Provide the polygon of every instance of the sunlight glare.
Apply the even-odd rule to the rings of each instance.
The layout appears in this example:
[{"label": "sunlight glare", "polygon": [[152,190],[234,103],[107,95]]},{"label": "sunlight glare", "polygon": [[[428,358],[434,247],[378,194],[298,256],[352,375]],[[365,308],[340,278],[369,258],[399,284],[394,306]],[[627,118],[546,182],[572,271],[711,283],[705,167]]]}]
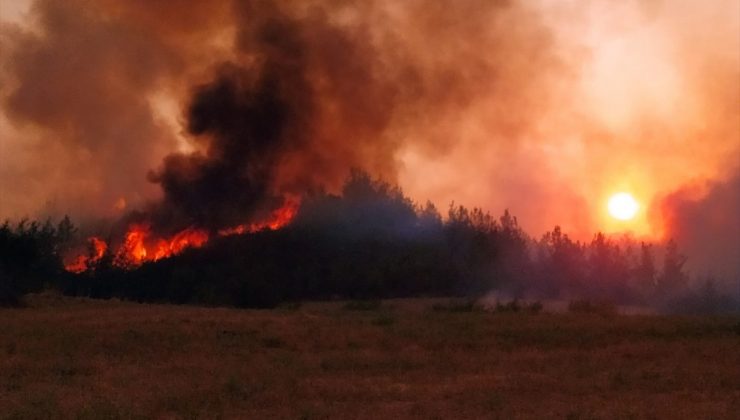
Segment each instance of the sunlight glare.
[{"label": "sunlight glare", "polygon": [[625,192],[621,192],[611,196],[608,202],[608,211],[611,216],[619,220],[626,221],[634,218],[639,208],[639,204],[631,194]]}]

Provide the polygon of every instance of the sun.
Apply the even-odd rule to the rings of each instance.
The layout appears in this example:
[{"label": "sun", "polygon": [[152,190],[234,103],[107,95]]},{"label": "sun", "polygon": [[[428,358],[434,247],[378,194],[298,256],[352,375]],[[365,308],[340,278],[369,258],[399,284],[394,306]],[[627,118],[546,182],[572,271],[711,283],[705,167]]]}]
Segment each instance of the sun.
[{"label": "sun", "polygon": [[624,221],[630,220],[634,218],[638,211],[640,206],[636,199],[631,194],[624,192],[620,192],[611,196],[608,201],[608,211],[610,215],[616,219]]}]

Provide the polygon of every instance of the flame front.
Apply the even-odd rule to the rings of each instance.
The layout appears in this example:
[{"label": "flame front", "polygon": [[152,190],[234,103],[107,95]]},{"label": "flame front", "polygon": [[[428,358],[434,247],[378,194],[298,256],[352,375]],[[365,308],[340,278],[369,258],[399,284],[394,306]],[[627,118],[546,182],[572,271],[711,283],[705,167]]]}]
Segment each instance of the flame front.
[{"label": "flame front", "polygon": [[207,232],[193,228],[189,228],[176,234],[175,236],[168,240],[159,240],[156,247],[153,258],[154,261],[174,255],[178,254],[188,247],[200,247],[207,242],[209,237]]},{"label": "flame front", "polygon": [[253,233],[264,230],[277,230],[290,223],[297,213],[300,202],[294,198],[288,198],[283,206],[273,211],[270,218],[266,220],[247,224],[238,225],[230,228],[219,230],[218,233],[221,236],[228,236],[238,234]]},{"label": "flame front", "polygon": [[155,261],[175,255],[190,247],[200,247],[208,241],[209,237],[208,233],[204,230],[191,227],[179,232],[170,238],[158,238],[152,239],[150,224],[132,224],[114,257],[114,265],[119,267],[130,268],[138,266],[145,262]]},{"label": "flame front", "polygon": [[115,255],[114,264],[120,266],[139,265],[146,260],[148,253],[144,242],[150,231],[149,225],[143,224],[134,224],[129,229],[122,244],[118,249]]},{"label": "flame front", "polygon": [[[188,248],[198,248],[204,245],[210,238],[208,231],[193,227],[189,227],[168,238],[156,238],[152,233],[150,223],[135,223],[130,225],[119,247],[112,253],[113,259],[112,263],[115,267],[124,268],[135,268],[146,262],[156,261],[176,255]],[[283,206],[273,211],[268,219],[248,224],[244,224],[218,231],[218,236],[228,236],[238,234],[254,233],[263,230],[277,230],[288,224],[297,214],[299,203],[298,199],[288,199]],[[75,256],[65,267],[66,270],[75,273],[79,273],[92,269],[97,262],[101,260],[109,249],[108,244],[98,237],[88,238],[89,248],[88,254]]]},{"label": "flame front", "polygon": [[75,273],[79,273],[87,270],[94,266],[99,261],[103,258],[108,248],[107,243],[98,237],[92,237],[88,239],[88,247],[89,251],[87,255],[79,255],[69,263],[65,265],[65,270]]}]

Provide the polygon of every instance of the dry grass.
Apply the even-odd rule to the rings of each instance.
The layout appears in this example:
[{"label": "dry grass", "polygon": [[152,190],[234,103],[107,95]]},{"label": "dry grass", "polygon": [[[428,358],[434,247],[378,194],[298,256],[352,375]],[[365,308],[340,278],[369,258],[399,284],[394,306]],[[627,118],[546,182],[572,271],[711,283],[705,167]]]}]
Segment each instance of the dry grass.
[{"label": "dry grass", "polygon": [[527,312],[443,311],[431,309],[434,303],[421,301],[385,301],[375,306],[337,303],[296,305],[272,311],[256,311],[72,300],[45,296],[32,299],[28,308],[0,310],[0,418],[344,418],[569,418],[736,418],[740,405],[740,319],[625,316],[584,313],[548,314]]}]

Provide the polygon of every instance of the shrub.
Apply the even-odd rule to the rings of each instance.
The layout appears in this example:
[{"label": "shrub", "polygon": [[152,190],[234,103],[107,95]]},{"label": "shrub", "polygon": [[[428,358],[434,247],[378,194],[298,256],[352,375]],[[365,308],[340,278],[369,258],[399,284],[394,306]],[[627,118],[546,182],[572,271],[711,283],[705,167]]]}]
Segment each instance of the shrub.
[{"label": "shrub", "polygon": [[0,225],[0,306],[16,306],[20,304],[20,298],[27,293],[41,291],[45,283],[62,277],[63,269],[61,258],[62,247],[69,241],[75,230],[68,218],[64,218],[57,226],[53,225],[49,219],[43,223],[36,221],[29,221],[25,219],[12,226],[9,220]]},{"label": "shrub", "polygon": [[381,315],[376,318],[372,320],[372,324],[378,326],[390,326],[394,324],[396,319],[392,316],[388,314],[383,314],[385,315]]},{"label": "shrub", "polygon": [[284,302],[278,305],[277,308],[278,309],[285,311],[296,311],[300,309],[302,305],[303,304],[299,301],[287,301],[289,302]]},{"label": "shrub", "polygon": [[543,307],[542,303],[538,301],[534,301],[525,308],[531,313],[539,313],[542,311]]},{"label": "shrub", "polygon": [[20,305],[20,288],[12,281],[11,277],[0,271],[0,307],[16,307]]},{"label": "shrub", "polygon": [[573,313],[593,314],[602,315],[613,315],[617,313],[617,308],[613,303],[604,301],[576,300],[570,302],[568,306],[568,310]]},{"label": "shrub", "polygon": [[381,300],[354,300],[346,303],[343,307],[345,310],[354,311],[375,311],[381,308],[382,304]]},{"label": "shrub", "polygon": [[522,307],[517,299],[515,299],[507,303],[503,303],[497,302],[495,309],[496,312],[519,312],[522,308]]},{"label": "shrub", "polygon": [[432,308],[433,311],[442,312],[467,312],[482,311],[483,309],[472,300],[467,300],[463,301],[450,301],[446,303],[438,303],[433,305]]}]

